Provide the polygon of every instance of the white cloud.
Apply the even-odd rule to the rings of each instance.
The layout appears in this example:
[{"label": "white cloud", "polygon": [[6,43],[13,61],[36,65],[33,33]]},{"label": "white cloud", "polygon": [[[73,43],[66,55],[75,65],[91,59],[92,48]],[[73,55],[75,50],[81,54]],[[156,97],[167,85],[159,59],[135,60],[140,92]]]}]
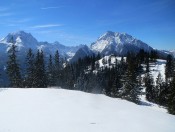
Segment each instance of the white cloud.
[{"label": "white cloud", "polygon": [[64,25],[58,24],[47,24],[45,25],[36,25],[31,27],[29,27],[33,29],[46,28],[59,27]]},{"label": "white cloud", "polygon": [[13,13],[9,12],[9,8],[5,7],[0,7],[0,17],[4,17],[13,15]]},{"label": "white cloud", "polygon": [[1,13],[0,11],[0,17],[10,16],[14,14],[12,13],[7,13],[9,12]]},{"label": "white cloud", "polygon": [[31,18],[24,18],[20,19],[13,19],[8,22],[17,23],[25,23],[32,20]]},{"label": "white cloud", "polygon": [[9,10],[8,8],[4,7],[0,7],[0,12],[3,12]]},{"label": "white cloud", "polygon": [[17,26],[16,24],[7,24],[6,26],[12,27]]},{"label": "white cloud", "polygon": [[64,7],[65,6],[58,6],[54,7],[46,7],[40,8],[43,10],[52,9],[56,9]]},{"label": "white cloud", "polygon": [[[59,34],[60,32],[61,31],[51,30],[40,30],[42,31],[38,30],[35,30],[31,32],[38,34],[48,35],[46,36],[53,34]],[[29,29],[29,31],[30,31],[30,30]]]}]

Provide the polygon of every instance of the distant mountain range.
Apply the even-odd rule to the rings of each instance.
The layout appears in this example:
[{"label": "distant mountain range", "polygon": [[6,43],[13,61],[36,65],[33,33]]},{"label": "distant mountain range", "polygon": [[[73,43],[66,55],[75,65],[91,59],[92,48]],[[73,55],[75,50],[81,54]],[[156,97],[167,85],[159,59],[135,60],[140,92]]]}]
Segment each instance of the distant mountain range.
[{"label": "distant mountain range", "polygon": [[[7,76],[5,72],[7,59],[7,53],[12,44],[12,41],[17,47],[19,52],[18,53],[18,59],[20,63],[22,68],[25,66],[25,57],[30,47],[32,49],[34,53],[38,50],[43,50],[44,54],[48,61],[48,58],[47,58],[50,54],[53,55],[55,54],[56,50],[58,50],[61,57],[63,58],[67,58],[67,60],[71,62],[71,63],[76,61],[80,58],[82,58],[86,56],[91,56],[95,54],[99,53],[103,56],[113,54],[121,56],[125,56],[128,51],[137,52],[141,49],[145,49],[143,50],[150,52],[148,51],[155,50],[152,47],[145,43],[125,33],[118,33],[109,31],[104,34],[100,37],[93,43],[89,46],[85,45],[71,46],[66,46],[57,42],[58,41],[52,43],[46,42],[38,42],[36,38],[35,38],[29,33],[27,33],[23,31],[17,31],[19,32],[10,33],[4,38],[0,40],[0,70],[1,76],[5,77],[4,78],[0,78],[0,83],[3,87],[6,83],[6,79],[3,79]],[[171,54],[175,56],[175,50],[168,51],[162,50],[157,50],[158,54],[163,56],[165,57],[169,54]]]},{"label": "distant mountain range", "polygon": [[11,45],[11,41],[13,41],[18,48],[19,51],[22,52],[26,52],[30,48],[34,51],[39,50],[37,49],[41,50],[42,49],[45,53],[49,54],[53,54],[57,51],[55,50],[59,50],[59,52],[62,57],[66,57],[69,58],[73,57],[77,50],[84,46],[85,45],[73,46],[67,46],[63,45],[58,42],[57,41],[53,43],[43,42],[39,42],[29,33],[27,33],[23,31],[17,31],[19,32],[10,33],[4,38],[0,40],[0,50],[4,53],[6,53]]},{"label": "distant mountain range", "polygon": [[[26,53],[30,47],[34,52],[37,50],[43,50],[47,57],[50,53],[51,54],[53,55],[56,51],[57,49],[59,52],[61,57],[65,58],[65,57],[73,62],[77,60],[78,58],[82,58],[86,56],[90,56],[94,54],[100,53],[102,55],[106,55],[115,54],[121,56],[125,56],[128,51],[137,52],[141,49],[145,49],[144,50],[149,52],[149,51],[153,50],[153,48],[147,44],[125,33],[120,33],[108,31],[100,37],[93,43],[89,47],[86,45],[70,46],[66,46],[57,42],[57,41],[53,43],[43,42],[39,42],[29,33],[27,33],[23,31],[17,31],[19,32],[10,33],[4,38],[0,40],[0,56],[2,56],[7,59],[7,54],[6,54],[10,47],[12,43],[11,44],[12,40],[18,48],[19,52],[19,56],[23,57]],[[161,54],[164,55],[171,54],[175,55],[175,50],[173,51],[160,51],[156,50]],[[3,61],[0,62],[3,63]]]},{"label": "distant mountain range", "polygon": [[152,50],[156,50],[159,55],[163,57],[165,57],[169,54],[171,54],[175,56],[175,50],[174,52],[170,51],[165,51],[153,49],[152,47],[145,43],[140,40],[137,39],[128,34],[124,33],[120,33],[108,31],[109,32],[107,32],[97,39],[97,41],[96,41],[90,45],[90,47],[85,46],[78,50],[78,54],[75,54],[72,60],[74,61],[81,57],[81,55],[83,56],[88,54],[90,57],[93,53],[95,54],[99,53],[104,56],[114,54],[120,56],[127,56],[125,55],[129,52],[134,52],[136,53],[140,51],[140,49],[144,49],[145,51],[149,52]]}]

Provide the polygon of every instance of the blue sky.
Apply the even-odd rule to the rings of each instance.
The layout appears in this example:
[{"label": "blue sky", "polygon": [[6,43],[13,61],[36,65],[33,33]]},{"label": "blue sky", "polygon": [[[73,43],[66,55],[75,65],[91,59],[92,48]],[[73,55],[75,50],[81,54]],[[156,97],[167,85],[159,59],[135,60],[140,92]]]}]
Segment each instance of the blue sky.
[{"label": "blue sky", "polygon": [[175,0],[27,0],[1,0],[0,9],[0,38],[4,37],[10,32],[21,30],[31,33],[37,40],[42,41],[47,41],[51,42],[58,41],[63,44],[68,45],[88,44],[89,45],[93,42],[100,36],[107,31],[124,32],[129,34],[145,42],[155,48],[160,49],[175,49]]}]

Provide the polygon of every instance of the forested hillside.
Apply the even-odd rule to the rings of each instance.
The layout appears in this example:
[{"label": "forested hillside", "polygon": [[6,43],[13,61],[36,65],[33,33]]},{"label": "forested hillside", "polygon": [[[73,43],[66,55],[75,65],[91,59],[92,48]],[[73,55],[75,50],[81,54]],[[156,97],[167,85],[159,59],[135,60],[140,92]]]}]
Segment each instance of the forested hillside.
[{"label": "forested hillside", "polygon": [[[87,92],[96,93],[102,93],[108,96],[116,98],[120,98],[124,99],[140,104],[140,95],[146,95],[147,100],[161,105],[167,107],[170,113],[175,114],[175,94],[174,59],[171,55],[167,55],[167,61],[161,60],[156,51],[146,52],[142,50],[138,53],[128,52],[127,57],[118,57],[114,55],[103,57],[99,54],[85,57],[80,59],[76,62],[71,63],[64,59],[60,58],[59,52],[57,50],[54,56],[50,55],[47,61],[43,50],[39,50],[35,55],[30,48],[27,54],[26,52],[25,61],[25,68],[21,69],[20,65],[21,65],[16,54],[17,53],[16,46],[12,44],[12,46],[8,53],[8,58],[7,67],[6,71],[8,76],[9,82],[8,87],[44,88],[51,87],[62,87],[66,89],[79,90]],[[164,67],[161,68],[159,72],[154,72],[154,70],[158,70],[158,68],[164,61]]]}]

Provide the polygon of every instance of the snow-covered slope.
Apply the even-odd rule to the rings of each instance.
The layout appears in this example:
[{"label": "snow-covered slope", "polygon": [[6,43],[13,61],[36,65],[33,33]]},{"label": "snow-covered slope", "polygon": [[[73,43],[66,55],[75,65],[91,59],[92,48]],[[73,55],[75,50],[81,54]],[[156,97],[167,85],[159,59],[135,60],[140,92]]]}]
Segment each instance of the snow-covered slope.
[{"label": "snow-covered slope", "polygon": [[[152,76],[154,80],[155,83],[157,78],[157,77],[160,72],[161,75],[164,82],[165,80],[165,72],[166,60],[158,59],[156,61],[149,64],[150,68],[150,73]],[[109,55],[111,56],[105,56],[99,60],[99,66],[100,68],[104,67],[102,68],[107,67],[111,67],[111,69],[113,65],[114,67],[117,59],[118,64],[121,60],[121,57],[116,57],[112,55],[113,56]],[[111,61],[111,65],[109,65],[108,61],[110,57]],[[144,63],[144,65],[142,64],[144,70],[146,70],[146,66]],[[103,64],[102,60],[103,62],[103,58],[104,59],[106,63],[104,64]],[[126,60],[126,57],[124,57],[124,60]]]},{"label": "snow-covered slope", "polygon": [[42,88],[34,89],[24,89],[10,88],[0,92],[0,103],[1,107],[0,112],[0,132],[59,132],[57,131],[66,132],[175,132],[175,116],[166,113],[158,109],[154,109],[154,106],[146,106],[138,105],[124,100],[113,98],[108,97],[104,95],[100,95],[85,93],[77,91],[72,91],[60,89],[40,89]]},{"label": "snow-covered slope", "polygon": [[113,53],[113,54],[124,55],[129,51],[137,52],[141,49],[144,49],[145,51],[149,51],[153,50],[153,48],[149,46],[145,43],[139,40],[138,40],[130,35],[129,35],[125,33],[120,33],[108,31],[103,35],[95,42],[91,44],[91,48],[95,53],[100,52],[100,53],[105,55],[109,55]]},{"label": "snow-covered slope", "polygon": [[[111,55],[108,56],[106,56],[102,57],[99,61],[98,59],[99,65],[99,67],[102,68],[108,67],[109,68],[110,67],[111,69],[113,65],[114,67],[116,63],[116,59],[118,63],[119,62],[121,61],[121,57],[118,57]],[[111,64],[109,64],[109,59],[111,59]],[[126,60],[126,57],[124,57],[124,60]],[[103,59],[104,61],[106,63],[103,63]]]},{"label": "snow-covered slope", "polygon": [[[157,77],[160,72],[161,75],[164,82],[165,80],[165,72],[166,60],[158,59],[157,58],[156,62],[153,62],[149,64],[150,66],[150,72],[155,82],[156,82]],[[116,61],[116,59],[118,64],[121,60],[121,57],[116,57],[112,55],[108,56],[105,56],[98,61],[99,63],[99,68],[104,68],[106,67],[110,68],[108,67],[112,68],[112,66],[115,66]],[[146,65],[144,65],[142,64],[144,70],[146,70]],[[111,64],[109,64],[109,57],[111,60]],[[126,57],[124,57],[124,60],[126,60]],[[104,61],[106,63],[103,63],[103,59]]]},{"label": "snow-covered slope", "polygon": [[165,72],[166,60],[156,59],[158,60],[154,63],[151,63],[150,66],[151,75],[152,75],[155,82],[156,82],[157,77],[160,72],[161,75],[164,82],[165,80]]}]

